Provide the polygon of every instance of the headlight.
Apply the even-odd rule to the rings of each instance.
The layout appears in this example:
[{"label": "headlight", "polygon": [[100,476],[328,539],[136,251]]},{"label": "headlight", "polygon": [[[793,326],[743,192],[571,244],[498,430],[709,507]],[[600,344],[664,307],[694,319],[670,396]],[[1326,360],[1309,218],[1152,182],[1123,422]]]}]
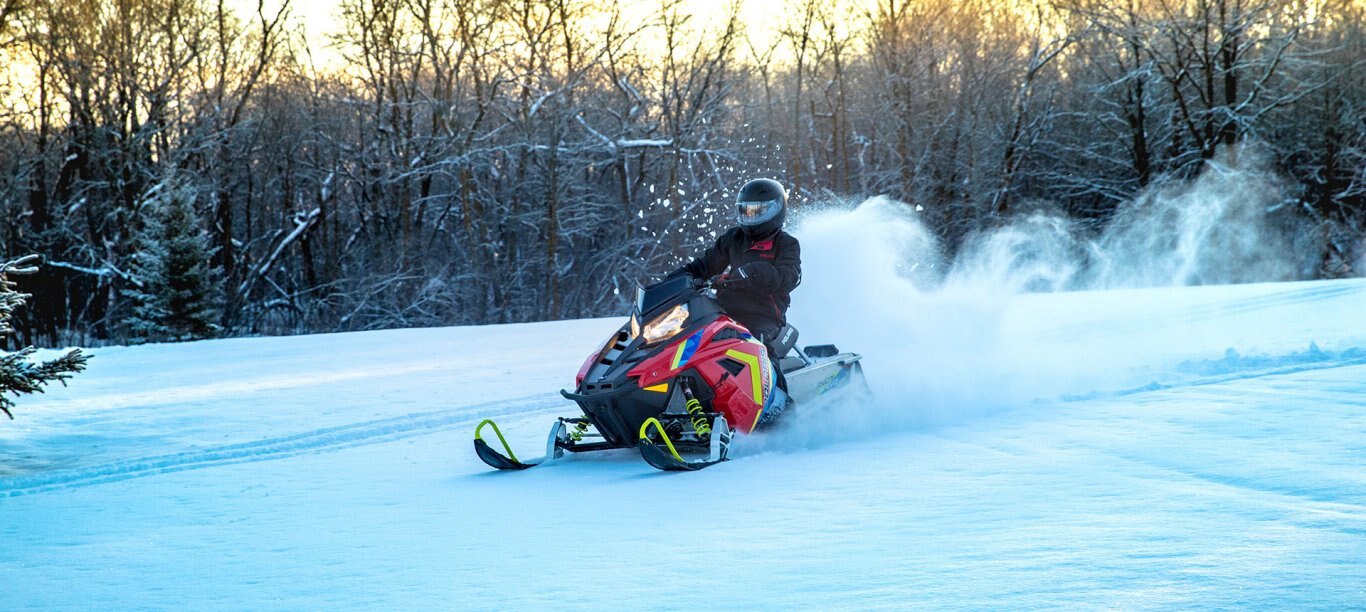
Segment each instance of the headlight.
[{"label": "headlight", "polygon": [[688,318],[689,312],[686,304],[680,304],[664,314],[656,318],[644,327],[643,335],[647,343],[655,343],[671,337],[682,331],[684,324]]},{"label": "headlight", "polygon": [[633,313],[630,318],[630,339],[638,338],[641,334],[641,330],[638,317]]}]

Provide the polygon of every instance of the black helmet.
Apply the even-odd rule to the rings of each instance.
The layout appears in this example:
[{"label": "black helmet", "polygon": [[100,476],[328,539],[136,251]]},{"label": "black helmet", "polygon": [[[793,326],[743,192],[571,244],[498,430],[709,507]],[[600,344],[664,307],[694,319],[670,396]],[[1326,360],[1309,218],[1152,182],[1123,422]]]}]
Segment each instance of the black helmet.
[{"label": "black helmet", "polygon": [[782,227],[785,218],[787,195],[781,184],[772,179],[755,179],[746,183],[737,194],[736,205],[737,223],[748,236],[752,238],[767,236]]}]

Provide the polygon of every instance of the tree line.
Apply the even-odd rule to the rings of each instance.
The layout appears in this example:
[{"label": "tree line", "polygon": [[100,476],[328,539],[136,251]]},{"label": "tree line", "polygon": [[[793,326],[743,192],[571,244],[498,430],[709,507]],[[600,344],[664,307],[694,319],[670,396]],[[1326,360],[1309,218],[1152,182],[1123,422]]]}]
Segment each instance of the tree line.
[{"label": "tree line", "polygon": [[24,279],[30,306],[14,315],[15,342],[55,345],[539,320],[609,314],[622,304],[633,280],[662,273],[728,222],[727,201],[746,178],[769,175],[790,187],[795,205],[884,194],[915,207],[948,247],[1044,206],[1094,228],[1104,225],[1121,204],[1165,182],[1190,179],[1221,152],[1254,142],[1289,186],[1274,213],[1311,229],[1315,278],[1361,274],[1366,202],[1366,6],[1350,0],[784,0],[763,24],[747,24],[737,3],[720,15],[698,15],[682,0],[641,3],[606,0],[341,0],[328,57],[315,57],[290,1],[258,2],[244,14],[224,0],[0,0],[0,52],[6,68],[0,87],[0,255],[41,254],[41,269]]}]

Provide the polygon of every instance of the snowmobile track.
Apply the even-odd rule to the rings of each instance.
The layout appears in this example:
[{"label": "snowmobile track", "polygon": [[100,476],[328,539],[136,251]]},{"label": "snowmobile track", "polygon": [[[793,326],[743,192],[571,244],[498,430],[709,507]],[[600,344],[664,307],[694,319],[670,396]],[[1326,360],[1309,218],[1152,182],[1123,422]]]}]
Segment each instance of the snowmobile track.
[{"label": "snowmobile track", "polygon": [[227,465],[272,460],[331,451],[421,436],[463,427],[470,428],[477,420],[494,416],[518,415],[563,407],[563,401],[557,394],[538,394],[519,398],[417,413],[313,430],[275,438],[216,446],[185,452],[134,458],[51,472],[31,474],[0,479],[0,498],[73,489],[147,476]]},{"label": "snowmobile track", "polygon": [[1036,336],[1042,338],[1065,337],[1081,333],[1101,337],[1118,337],[1159,329],[1173,321],[1196,323],[1214,319],[1342,298],[1358,294],[1366,295],[1366,282],[1323,286],[1298,287],[1227,302],[1208,303],[1184,307],[1151,317],[1135,319],[1131,317],[1090,321],[1054,327],[1036,332]]},{"label": "snowmobile track", "polygon": [[1293,362],[1273,363],[1266,367],[1247,369],[1234,369],[1227,372],[1176,382],[1154,382],[1135,387],[1109,391],[1093,391],[1082,394],[1067,394],[1060,397],[1059,402],[1075,402],[1123,397],[1137,394],[1220,384],[1230,382],[1313,371],[1366,365],[1366,356],[1362,356],[1363,349],[1354,348],[1337,354],[1325,353],[1323,358]]}]

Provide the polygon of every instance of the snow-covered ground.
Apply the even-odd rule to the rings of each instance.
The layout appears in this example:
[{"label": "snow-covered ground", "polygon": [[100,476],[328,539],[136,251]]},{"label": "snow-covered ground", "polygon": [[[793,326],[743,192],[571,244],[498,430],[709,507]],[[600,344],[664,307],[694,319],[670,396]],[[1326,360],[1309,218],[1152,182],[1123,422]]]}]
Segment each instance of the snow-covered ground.
[{"label": "snow-covered ground", "polygon": [[[658,473],[630,450],[578,457],[520,473],[495,472],[475,458],[471,436],[479,419],[495,418],[522,455],[537,455],[555,415],[578,415],[555,391],[571,385],[582,359],[621,323],[616,319],[215,341],[95,350],[89,371],[44,395],[21,398],[13,422],[0,422],[0,606],[4,609],[174,609],[909,608],[1366,608],[1366,280],[1178,287],[1227,279],[1293,277],[1274,235],[1236,191],[1197,188],[1188,197],[1219,206],[1177,208],[1086,241],[1062,222],[1035,216],[963,248],[952,263],[903,205],[878,200],[797,219],[805,276],[790,314],[806,345],[830,342],[862,354],[874,400],[796,411],[776,430],[736,440],[729,462],[695,473]],[[1021,290],[1162,286],[1168,287],[1021,294]]]},{"label": "snow-covered ground", "polygon": [[885,328],[806,315],[805,339],[863,351],[876,402],[805,417],[781,432],[740,439],[731,462],[694,474],[657,473],[630,451],[583,457],[521,473],[494,473],[473,456],[470,437],[477,418],[496,417],[514,445],[534,455],[554,415],[574,413],[553,391],[570,384],[580,361],[618,322],[603,320],[235,340],[97,350],[89,371],[64,388],[21,402],[16,421],[0,424],[0,596],[6,609],[261,608],[537,608],[1040,607],[1364,607],[1366,595],[1366,281],[1351,281],[1043,294],[991,300],[944,292],[901,304],[925,323]]}]

